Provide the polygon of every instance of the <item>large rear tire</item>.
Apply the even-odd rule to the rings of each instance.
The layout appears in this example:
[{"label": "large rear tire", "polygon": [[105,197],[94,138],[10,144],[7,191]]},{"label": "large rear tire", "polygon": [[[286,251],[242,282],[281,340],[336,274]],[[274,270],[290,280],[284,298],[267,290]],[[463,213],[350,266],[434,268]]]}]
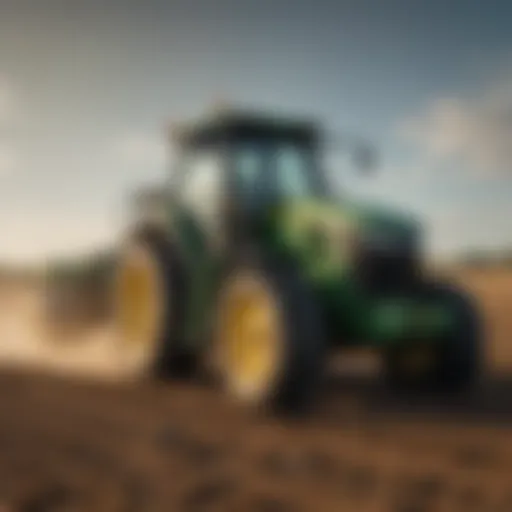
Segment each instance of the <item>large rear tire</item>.
[{"label": "large rear tire", "polygon": [[121,363],[130,375],[137,378],[150,377],[154,378],[185,377],[191,374],[195,366],[195,356],[186,350],[183,341],[187,287],[183,265],[175,248],[166,235],[151,227],[145,227],[137,230],[127,241],[121,253],[115,278],[114,303],[117,346]]},{"label": "large rear tire", "polygon": [[251,406],[279,412],[304,412],[311,404],[320,381],[324,364],[325,338],[322,321],[312,293],[296,273],[282,265],[273,264],[259,259],[252,258],[234,266],[221,287],[218,304],[214,342],[215,367],[222,382],[231,395]]}]

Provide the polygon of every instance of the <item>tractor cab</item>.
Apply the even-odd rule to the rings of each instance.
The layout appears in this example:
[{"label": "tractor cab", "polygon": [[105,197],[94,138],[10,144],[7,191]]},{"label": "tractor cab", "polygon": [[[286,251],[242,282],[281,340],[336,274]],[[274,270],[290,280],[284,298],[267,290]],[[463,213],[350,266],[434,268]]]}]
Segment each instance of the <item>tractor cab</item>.
[{"label": "tractor cab", "polygon": [[177,202],[194,217],[209,240],[227,250],[231,244],[240,242],[240,238],[248,235],[271,206],[297,198],[321,198],[329,195],[329,187],[319,161],[321,132],[313,122],[298,120],[283,120],[255,114],[227,112],[194,126],[179,130],[175,140],[178,152],[175,192]]},{"label": "tractor cab", "polygon": [[264,194],[275,196],[312,196],[326,194],[327,188],[318,166],[319,131],[315,124],[302,121],[283,121],[251,114],[227,114],[183,131],[178,141],[182,151],[185,174],[196,174],[201,171],[206,177],[210,169],[210,175],[214,174],[212,168],[221,166],[227,185],[245,201],[251,201],[253,195]]}]

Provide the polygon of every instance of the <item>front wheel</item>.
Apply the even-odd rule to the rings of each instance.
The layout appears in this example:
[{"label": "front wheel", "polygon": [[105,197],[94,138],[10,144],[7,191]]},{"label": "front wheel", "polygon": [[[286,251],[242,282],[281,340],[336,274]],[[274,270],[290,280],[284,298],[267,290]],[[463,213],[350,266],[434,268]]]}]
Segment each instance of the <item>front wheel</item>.
[{"label": "front wheel", "polygon": [[441,339],[433,341],[426,340],[422,341],[411,340],[389,350],[385,355],[385,367],[388,379],[392,386],[401,390],[449,392],[462,391],[471,387],[480,377],[482,364],[481,343],[481,326],[476,309],[471,300],[457,289],[447,285],[431,284],[422,289],[422,297],[433,304],[444,305],[452,316],[452,331]]},{"label": "front wheel", "polygon": [[258,261],[237,264],[221,286],[217,312],[213,351],[215,358],[215,367],[228,392],[243,402],[281,412],[299,412],[311,404],[323,370],[325,341],[321,319],[312,293],[295,272],[283,267]]}]

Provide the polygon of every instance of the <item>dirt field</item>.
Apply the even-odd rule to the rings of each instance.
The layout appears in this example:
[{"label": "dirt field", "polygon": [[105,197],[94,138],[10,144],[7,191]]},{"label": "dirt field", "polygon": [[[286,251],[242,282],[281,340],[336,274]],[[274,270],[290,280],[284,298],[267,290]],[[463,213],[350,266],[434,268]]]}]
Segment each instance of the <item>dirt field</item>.
[{"label": "dirt field", "polygon": [[[2,331],[4,368],[0,376],[0,511],[262,511],[378,511],[401,512],[449,511],[512,512],[512,348],[508,343],[512,327],[512,272],[490,272],[457,276],[475,293],[483,309],[488,332],[487,360],[490,372],[480,388],[470,396],[440,401],[426,398],[407,401],[386,391],[374,377],[333,375],[315,412],[309,419],[295,423],[250,416],[204,385],[187,386],[131,385],[76,377],[77,362],[62,357],[58,365],[48,364],[51,358],[24,322],[11,320],[12,299],[3,299]],[[89,353],[77,359],[92,368],[103,357]],[[38,346],[37,357],[26,356]],[[22,339],[23,350],[16,346],[16,338]],[[45,364],[34,365],[37,358],[46,360]],[[21,361],[30,361],[30,365],[20,369]],[[27,312],[26,298],[19,298]],[[70,370],[55,374],[55,368]]]}]

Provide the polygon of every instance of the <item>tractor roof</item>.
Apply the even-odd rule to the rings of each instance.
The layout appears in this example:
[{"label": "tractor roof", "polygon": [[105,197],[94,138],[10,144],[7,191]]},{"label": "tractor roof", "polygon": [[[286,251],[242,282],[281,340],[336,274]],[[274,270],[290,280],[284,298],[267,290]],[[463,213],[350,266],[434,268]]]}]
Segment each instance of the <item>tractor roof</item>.
[{"label": "tractor roof", "polygon": [[237,110],[223,110],[191,124],[180,126],[174,134],[180,143],[184,144],[208,142],[221,139],[236,138],[285,138],[308,144],[317,144],[320,135],[318,126],[314,121],[288,117],[284,117],[256,112]]}]

